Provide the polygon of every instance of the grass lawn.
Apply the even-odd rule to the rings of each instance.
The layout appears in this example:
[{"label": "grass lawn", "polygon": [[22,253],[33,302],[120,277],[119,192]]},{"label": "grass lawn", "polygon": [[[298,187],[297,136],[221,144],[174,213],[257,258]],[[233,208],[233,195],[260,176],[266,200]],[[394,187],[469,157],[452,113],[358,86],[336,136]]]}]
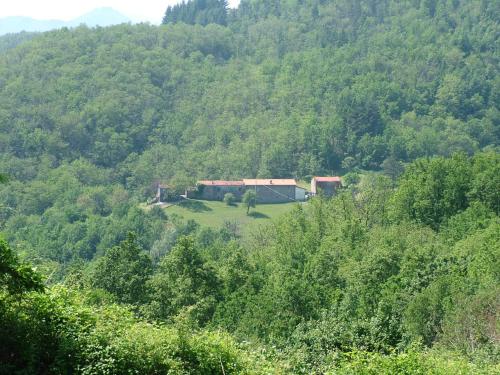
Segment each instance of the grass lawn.
[{"label": "grass lawn", "polygon": [[190,199],[182,202],[178,205],[166,207],[164,210],[168,216],[177,215],[181,217],[185,220],[193,219],[201,225],[216,228],[221,227],[226,221],[237,222],[243,235],[248,232],[249,228],[255,225],[268,222],[272,219],[280,216],[285,213],[290,211],[297,203],[268,204],[258,204],[255,208],[251,208],[248,216],[246,213],[246,208],[241,202],[233,206],[227,206],[224,202],[195,200]]}]

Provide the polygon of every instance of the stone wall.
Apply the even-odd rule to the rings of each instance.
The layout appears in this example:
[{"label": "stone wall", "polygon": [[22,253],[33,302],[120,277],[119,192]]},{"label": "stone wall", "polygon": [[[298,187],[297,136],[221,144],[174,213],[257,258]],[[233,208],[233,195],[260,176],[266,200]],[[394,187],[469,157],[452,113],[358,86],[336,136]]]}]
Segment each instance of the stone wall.
[{"label": "stone wall", "polygon": [[213,200],[222,201],[226,193],[231,193],[235,195],[236,200],[241,200],[245,190],[245,188],[243,185],[237,186],[220,186],[204,185],[199,187],[198,199],[209,200]]},{"label": "stone wall", "polygon": [[257,203],[278,203],[291,202],[295,200],[295,186],[277,185],[270,185],[268,186],[264,185],[250,186],[245,186],[247,190],[255,190],[257,197]]}]

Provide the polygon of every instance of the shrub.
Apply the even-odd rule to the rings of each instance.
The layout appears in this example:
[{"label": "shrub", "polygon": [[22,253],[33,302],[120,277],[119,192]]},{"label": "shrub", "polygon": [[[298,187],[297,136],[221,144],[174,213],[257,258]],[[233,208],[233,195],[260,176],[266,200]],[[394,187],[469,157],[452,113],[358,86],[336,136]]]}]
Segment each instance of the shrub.
[{"label": "shrub", "polygon": [[229,206],[234,205],[236,199],[234,195],[235,194],[230,193],[226,193],[224,196],[223,200],[225,204]]}]

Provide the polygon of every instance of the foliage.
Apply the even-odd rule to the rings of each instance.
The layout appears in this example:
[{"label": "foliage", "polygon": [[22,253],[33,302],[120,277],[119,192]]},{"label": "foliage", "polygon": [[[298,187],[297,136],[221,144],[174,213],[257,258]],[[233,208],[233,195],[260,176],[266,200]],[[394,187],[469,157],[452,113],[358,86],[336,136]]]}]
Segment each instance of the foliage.
[{"label": "foliage", "polygon": [[[400,173],[400,166],[421,157],[448,156],[459,150],[470,156],[485,148],[495,152],[498,142],[498,72],[496,38],[497,13],[491,1],[328,1],[246,1],[227,13],[225,23],[200,25],[217,16],[210,11],[224,7],[223,1],[191,1],[174,8],[200,20],[155,26],[143,24],[91,29],[84,27],[0,38],[6,46],[0,58],[0,170],[10,176],[11,185],[0,187],[2,228],[13,246],[21,246],[32,261],[64,264],[91,259],[123,241],[129,231],[135,231],[142,247],[148,249],[161,238],[162,223],[135,209],[138,202],[151,197],[160,181],[181,192],[200,178],[287,177],[339,174],[362,169],[377,170],[381,168],[393,179]],[[498,202],[494,167],[470,186],[470,199],[488,200],[490,208]],[[63,265],[52,277],[60,281],[65,272]],[[440,219],[423,212],[425,222]],[[479,159],[474,168],[483,168]]]},{"label": "foliage", "polygon": [[32,291],[39,291],[43,290],[43,284],[40,275],[37,273],[27,264],[20,262],[14,252],[3,238],[0,237],[0,293],[17,294]]},{"label": "foliage", "polygon": [[23,31],[23,32],[12,34],[7,34],[0,37],[0,52],[4,52],[8,50],[16,47],[20,44],[33,38],[37,33]]},{"label": "foliage", "polygon": [[[54,287],[46,293],[26,291],[19,295],[4,289],[1,301],[1,332],[7,338],[4,364],[7,374],[20,369],[33,372],[34,366],[58,372],[76,368],[88,373],[104,372],[121,373],[130,369],[141,372],[168,371],[174,372],[219,373],[221,369],[244,372],[282,371],[293,373],[376,373],[443,374],[453,372],[487,374],[498,370],[499,349],[497,341],[500,273],[500,223],[487,195],[476,196],[466,189],[488,169],[472,167],[477,160],[486,168],[496,165],[485,161],[496,156],[490,152],[469,158],[459,155],[446,159],[440,157],[411,164],[397,185],[381,174],[363,174],[358,184],[352,185],[332,199],[314,198],[305,205],[296,205],[291,211],[264,227],[256,229],[242,244],[226,230],[203,229],[196,225],[177,223],[176,234],[165,239],[169,247],[160,255],[157,268],[152,268],[151,261],[141,250],[133,236],[109,250],[82,271],[75,265],[65,281],[74,291]],[[407,216],[406,206],[397,203],[402,195],[421,207],[438,176],[433,171],[445,171],[438,177],[447,181],[448,175],[468,168],[470,177],[466,185],[445,184],[442,194],[432,195],[436,207],[454,207],[442,201],[464,195],[468,205],[462,210],[448,210],[438,226],[426,225],[417,217]],[[8,266],[3,281],[18,264],[7,245],[3,249]],[[408,184],[413,177],[421,181],[420,191],[409,193]],[[113,300],[134,305],[134,314],[128,308],[114,304]],[[241,350],[231,337],[248,343]],[[94,284],[74,281],[79,278],[94,280]],[[133,315],[148,317],[149,324]],[[419,168],[423,169],[422,176],[412,173]],[[266,348],[263,356],[258,354],[262,345]],[[461,195],[448,193],[458,188]]]},{"label": "foliage", "polygon": [[223,200],[225,204],[229,206],[234,205],[236,199],[234,195],[235,194],[230,193],[226,193],[224,196]]},{"label": "foliage", "polygon": [[146,286],[147,281],[152,272],[152,266],[151,259],[142,250],[138,244],[134,234],[129,233],[128,238],[117,246],[110,249],[101,257],[96,261],[89,276],[90,285],[95,288],[101,288],[116,296],[119,302],[132,304],[137,304],[146,302],[148,292]]},{"label": "foliage", "polygon": [[190,315],[196,321],[203,324],[210,320],[217,302],[220,298],[220,281],[217,274],[213,268],[203,260],[191,237],[181,237],[174,248],[164,258],[160,264],[158,270],[150,281],[151,295],[151,302],[147,309],[153,317],[160,319],[167,319],[179,314],[183,308],[190,308]]},{"label": "foliage", "polygon": [[498,153],[481,153],[473,158],[468,158],[463,154],[456,154],[451,158],[420,159],[410,166],[402,177],[398,191],[394,198],[394,204],[396,208],[396,214],[403,218],[414,220],[436,228],[444,221],[454,215],[464,210],[474,202],[480,202],[498,214],[500,195],[500,179],[499,175],[500,169],[500,161]]},{"label": "foliage", "polygon": [[257,198],[256,192],[250,189],[248,190],[246,190],[242,198],[242,203],[246,206],[247,210],[246,209],[247,215],[248,215],[250,208],[256,206]]},{"label": "foliage", "polygon": [[405,353],[394,353],[390,355],[383,355],[360,351],[351,352],[341,356],[340,365],[328,374],[360,374],[364,375],[385,373],[390,374],[398,374],[419,375],[430,374],[434,375],[457,374],[488,374],[496,372],[500,369],[494,365],[478,366],[465,362],[462,358],[445,353],[423,353],[414,349]]},{"label": "foliage", "polygon": [[97,306],[89,305],[86,294],[78,294],[59,287],[44,293],[33,293],[26,295],[21,302],[2,304],[0,327],[3,339],[2,344],[0,373],[5,374],[81,373],[86,374],[104,373],[109,374],[139,373],[208,374],[220,374],[222,368],[229,373],[261,373],[260,369],[265,368],[266,362],[252,362],[256,356],[249,352],[243,351],[227,334],[213,331],[194,331],[185,327],[180,323],[168,326],[149,323],[136,319],[126,308],[115,305]]},{"label": "foliage", "polygon": [[187,24],[197,24],[206,25],[211,23],[223,25],[226,25],[227,19],[227,10],[228,4],[227,0],[188,0],[187,2],[183,2],[167,8],[163,21],[164,24],[183,22]]}]

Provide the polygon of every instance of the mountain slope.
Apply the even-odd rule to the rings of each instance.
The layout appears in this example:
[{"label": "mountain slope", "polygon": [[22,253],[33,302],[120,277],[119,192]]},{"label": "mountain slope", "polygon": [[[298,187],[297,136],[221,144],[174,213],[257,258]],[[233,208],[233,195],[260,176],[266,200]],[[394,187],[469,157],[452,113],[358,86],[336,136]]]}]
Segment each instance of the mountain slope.
[{"label": "mountain slope", "polygon": [[130,19],[112,8],[108,7],[101,7],[93,10],[75,19],[68,22],[68,26],[77,26],[81,24],[85,24],[89,27],[99,26],[104,27],[124,23],[130,22]]},{"label": "mountain slope", "polygon": [[[46,228],[43,220],[25,232],[18,230],[26,218],[40,217],[63,208],[85,210],[87,200],[93,200],[91,217],[107,218],[113,207],[106,197],[115,194],[128,203],[152,195],[156,183],[162,180],[180,189],[192,185],[197,178],[292,177],[306,179],[312,175],[342,174],[359,169],[397,171],[416,158],[464,152],[468,154],[497,147],[500,133],[499,89],[498,20],[488,1],[441,2],[432,14],[426,6],[411,2],[387,1],[372,9],[369,2],[357,1],[358,9],[348,1],[325,2],[313,0],[302,3],[245,1],[229,17],[228,25],[123,25],[97,29],[84,27],[41,34],[0,55],[0,170],[19,182],[18,193],[12,196],[10,187],[1,190],[0,199],[10,203],[2,214],[6,230],[19,240],[34,242]],[[112,235],[99,241],[89,239],[83,231],[77,233],[86,257],[116,240]],[[46,254],[59,254],[66,246],[62,236],[52,238]],[[72,227],[71,215],[64,219]]]},{"label": "mountain slope", "polygon": [[117,24],[130,22],[130,19],[113,9],[108,7],[96,9],[70,21],[52,20],[39,20],[28,17],[17,17],[17,16],[1,18],[0,21],[0,35],[12,33],[17,33],[22,31],[33,32],[42,32],[65,27],[75,27],[81,24],[85,24],[90,27],[93,27],[98,25],[103,27]]},{"label": "mountain slope", "polygon": [[14,16],[10,17],[0,18],[0,35],[11,33],[17,33],[23,31],[32,32],[36,31],[41,32],[59,28],[63,27],[66,23],[60,20],[39,20],[28,17]]}]

